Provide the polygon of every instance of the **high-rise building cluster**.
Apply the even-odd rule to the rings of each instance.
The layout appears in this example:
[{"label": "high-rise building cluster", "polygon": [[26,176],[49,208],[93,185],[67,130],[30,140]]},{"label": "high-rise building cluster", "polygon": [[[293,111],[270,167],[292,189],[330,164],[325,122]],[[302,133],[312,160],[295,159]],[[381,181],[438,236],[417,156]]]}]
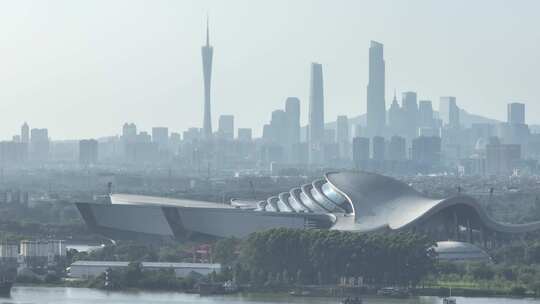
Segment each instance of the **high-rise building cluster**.
[{"label": "high-rise building cluster", "polygon": [[[461,174],[510,174],[526,171],[536,172],[540,153],[540,134],[532,133],[526,123],[525,103],[509,102],[507,106],[507,122],[499,122],[472,115],[461,109],[455,96],[441,96],[434,102],[413,90],[407,90],[399,94],[394,90],[392,101],[386,105],[386,66],[383,43],[371,41],[368,51],[368,80],[365,98],[359,98],[351,110],[360,112],[365,103],[366,116],[339,115],[333,118],[325,115],[327,105],[324,87],[323,64],[312,62],[306,72],[307,92],[298,92],[298,96],[305,94],[305,100],[293,96],[285,98],[284,106],[269,113],[269,122],[262,124],[262,136],[255,139],[253,129],[235,124],[235,116],[231,114],[218,114],[217,129],[212,128],[212,98],[211,82],[214,49],[210,42],[210,30],[207,22],[205,43],[201,48],[203,80],[202,125],[175,133],[165,126],[155,126],[149,131],[139,130],[134,123],[124,123],[120,135],[94,139],[85,139],[78,141],[53,141],[45,128],[31,128],[26,122],[12,140],[0,142],[0,160],[3,165],[74,161],[83,166],[118,164],[133,166],[144,166],[155,164],[166,166],[178,166],[189,172],[206,175],[244,171],[248,172],[297,173],[324,168],[352,168],[398,174],[453,172]],[[301,116],[308,122],[302,127]]]}]

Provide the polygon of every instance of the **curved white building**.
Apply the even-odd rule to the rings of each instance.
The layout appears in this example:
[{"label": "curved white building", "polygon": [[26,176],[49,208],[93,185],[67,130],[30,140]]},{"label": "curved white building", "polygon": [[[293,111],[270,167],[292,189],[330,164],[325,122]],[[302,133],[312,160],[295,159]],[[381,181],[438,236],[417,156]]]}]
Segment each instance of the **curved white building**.
[{"label": "curved white building", "polygon": [[434,199],[426,197],[403,182],[378,174],[363,172],[332,172],[319,179],[261,201],[248,201],[232,200],[230,205],[200,201],[122,194],[111,194],[110,204],[76,203],[85,222],[91,230],[113,238],[131,238],[135,234],[146,236],[183,237],[194,233],[219,237],[243,237],[253,232],[280,227],[307,229],[317,228],[359,232],[366,232],[390,230],[397,231],[407,230],[425,233],[437,240],[450,240],[482,243],[488,246],[515,233],[525,233],[540,229],[540,222],[518,225],[497,223],[487,215],[474,198],[462,195],[443,199]]}]

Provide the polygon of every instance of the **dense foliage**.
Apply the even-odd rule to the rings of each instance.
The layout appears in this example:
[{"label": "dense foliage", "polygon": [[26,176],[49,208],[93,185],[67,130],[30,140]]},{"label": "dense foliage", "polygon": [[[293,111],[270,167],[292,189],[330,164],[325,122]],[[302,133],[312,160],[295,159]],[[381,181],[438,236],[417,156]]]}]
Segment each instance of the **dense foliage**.
[{"label": "dense foliage", "polygon": [[516,241],[498,248],[490,250],[490,255],[494,258],[495,262],[506,264],[540,264],[540,243],[539,239],[540,235],[536,232],[528,235],[529,239],[517,240]]},{"label": "dense foliage", "polygon": [[[109,270],[107,275],[103,274],[97,277],[89,283],[89,287],[101,288],[105,288],[117,290],[129,288],[141,288],[155,290],[188,290],[194,287],[195,281],[193,277],[181,278],[177,278],[173,269],[167,269],[152,271],[143,271],[141,264],[137,262],[131,262],[125,270]],[[108,286],[104,283],[108,281]]]},{"label": "dense foliage", "polygon": [[194,243],[184,242],[180,243],[171,241],[164,242],[146,243],[131,241],[119,241],[117,242],[108,244],[99,249],[88,252],[79,252],[72,250],[68,252],[68,257],[72,263],[77,260],[115,261],[120,261],[143,262],[141,261],[154,262],[160,261],[167,262],[177,262],[192,261],[193,255],[192,250]]},{"label": "dense foliage", "polygon": [[523,295],[526,293],[533,293],[537,296],[540,295],[540,265],[512,264],[474,263],[445,263],[441,262],[437,264],[436,271],[425,280],[427,286],[449,287],[467,289],[470,291],[479,290],[484,290],[483,294],[516,295]]},{"label": "dense foliage", "polygon": [[[262,284],[270,282],[286,283],[293,282],[301,284],[336,284],[340,277],[363,277],[365,283],[382,284],[416,285],[434,266],[433,242],[426,237],[410,233],[374,234],[362,234],[346,232],[322,230],[297,230],[280,228],[252,234],[238,246],[236,240],[222,241],[215,246],[219,253],[215,257],[218,262],[232,263],[234,253],[239,251],[239,256],[233,269],[233,273],[239,281],[246,280],[255,284]],[[221,261],[218,257],[225,257]]]},{"label": "dense foliage", "polygon": [[539,236],[535,233],[528,236],[529,240],[522,239],[491,250],[490,253],[495,263],[445,263],[439,262],[434,273],[430,275],[426,282],[429,285],[446,286],[451,286],[455,288],[466,288],[470,290],[476,290],[480,289],[485,290],[494,291],[500,294],[508,294],[519,295],[525,293],[533,293],[537,296],[540,295],[540,241],[536,238]]}]

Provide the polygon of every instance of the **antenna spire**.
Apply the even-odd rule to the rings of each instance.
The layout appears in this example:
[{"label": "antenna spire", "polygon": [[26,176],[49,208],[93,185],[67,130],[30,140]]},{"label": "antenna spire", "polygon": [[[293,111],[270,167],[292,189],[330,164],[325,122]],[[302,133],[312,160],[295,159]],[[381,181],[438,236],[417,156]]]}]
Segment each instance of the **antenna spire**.
[{"label": "antenna spire", "polygon": [[207,13],[207,20],[206,24],[207,22],[206,26],[207,24],[206,33],[206,46],[207,46],[211,45],[209,43],[210,38],[209,31],[209,17]]}]

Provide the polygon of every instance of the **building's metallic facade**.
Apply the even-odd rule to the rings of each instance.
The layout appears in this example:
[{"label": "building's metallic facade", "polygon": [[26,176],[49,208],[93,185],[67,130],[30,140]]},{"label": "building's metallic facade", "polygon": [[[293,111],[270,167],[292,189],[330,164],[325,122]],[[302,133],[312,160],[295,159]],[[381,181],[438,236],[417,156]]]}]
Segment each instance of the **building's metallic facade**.
[{"label": "building's metallic facade", "polygon": [[358,232],[391,231],[416,231],[430,235],[436,240],[454,240],[481,244],[489,246],[514,233],[522,234],[540,229],[540,222],[516,225],[498,223],[489,217],[474,198],[462,195],[441,199],[428,198],[401,181],[377,174],[364,172],[336,172],[327,174],[322,178],[259,202],[232,200],[230,205],[199,201],[119,194],[112,194],[110,203],[76,203],[80,213],[91,230],[115,238],[130,237],[134,234],[170,237],[184,237],[193,233],[221,237],[244,237],[253,232],[281,227],[307,229],[316,228]]}]

